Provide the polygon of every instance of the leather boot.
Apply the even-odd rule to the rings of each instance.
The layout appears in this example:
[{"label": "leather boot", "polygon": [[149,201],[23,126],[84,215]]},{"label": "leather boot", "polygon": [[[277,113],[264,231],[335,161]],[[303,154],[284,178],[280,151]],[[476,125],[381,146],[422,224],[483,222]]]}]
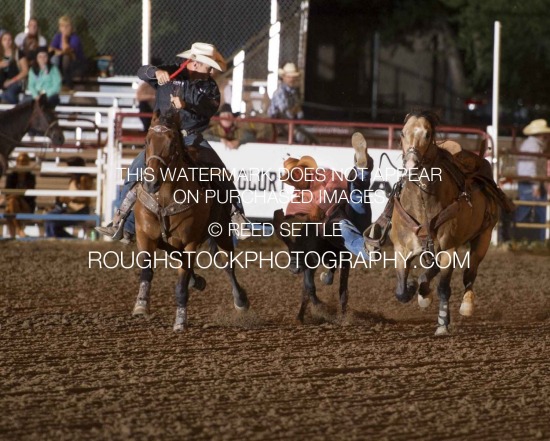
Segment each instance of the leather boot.
[{"label": "leather boot", "polygon": [[367,143],[364,137],[361,133],[355,132],[352,136],[352,145],[355,151],[355,166],[360,169],[364,169],[368,167],[368,162]]},{"label": "leather boot", "polygon": [[124,226],[126,218],[130,215],[137,198],[137,189],[135,185],[128,192],[116,213],[111,223],[104,227],[96,227],[95,230],[102,234],[110,237],[114,240],[122,240],[124,233]]}]

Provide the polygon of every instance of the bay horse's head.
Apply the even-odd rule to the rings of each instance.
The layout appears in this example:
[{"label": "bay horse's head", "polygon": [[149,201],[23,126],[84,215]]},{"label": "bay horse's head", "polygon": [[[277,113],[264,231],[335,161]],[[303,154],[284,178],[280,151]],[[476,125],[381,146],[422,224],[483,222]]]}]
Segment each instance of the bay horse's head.
[{"label": "bay horse's head", "polygon": [[36,134],[43,135],[49,137],[55,146],[59,146],[63,145],[65,141],[62,129],[59,125],[54,111],[48,106],[46,94],[43,94],[36,98],[33,106],[33,110],[29,122],[29,130]]},{"label": "bay horse's head", "polygon": [[162,173],[176,164],[176,160],[181,150],[180,122],[179,113],[175,111],[169,111],[162,115],[159,111],[155,111],[152,120],[151,125],[146,136],[145,149],[146,171],[144,177],[143,188],[149,193],[154,193],[158,191],[163,181],[167,177],[167,173]]},{"label": "bay horse's head", "polygon": [[401,135],[401,144],[403,151],[403,161],[405,169],[409,172],[420,167],[426,153],[435,140],[435,129],[439,122],[439,118],[435,113],[427,111],[408,114],[405,119],[405,123]]}]

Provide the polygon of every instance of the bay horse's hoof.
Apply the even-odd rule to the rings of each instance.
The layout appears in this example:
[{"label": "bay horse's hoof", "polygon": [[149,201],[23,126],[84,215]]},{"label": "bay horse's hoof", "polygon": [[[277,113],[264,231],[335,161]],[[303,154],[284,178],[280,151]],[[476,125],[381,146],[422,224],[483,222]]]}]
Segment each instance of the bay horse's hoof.
[{"label": "bay horse's hoof", "polygon": [[461,304],[459,311],[459,313],[463,316],[469,317],[473,315],[474,307],[474,295],[473,291],[469,290],[464,294],[462,303]]},{"label": "bay horse's hoof", "polygon": [[132,312],[132,316],[144,316],[146,317],[150,315],[149,305],[147,301],[145,300],[137,300],[135,304],[134,308]]},{"label": "bay horse's hoof", "polygon": [[419,294],[418,295],[418,304],[420,308],[424,309],[430,306],[432,302],[432,299],[430,294],[429,294],[426,296],[425,297]]},{"label": "bay horse's hoof", "polygon": [[449,336],[450,334],[450,332],[447,326],[443,325],[439,325],[441,326],[438,326],[435,332],[435,336]]},{"label": "bay horse's hoof", "polygon": [[320,276],[320,280],[323,284],[328,286],[333,284],[334,277],[334,273],[333,272],[329,270],[330,271],[325,271],[321,272]]},{"label": "bay horse's hoof", "polygon": [[245,303],[241,306],[237,305],[238,304],[234,302],[234,306],[237,311],[243,312],[248,311],[250,307],[250,303],[247,298]]},{"label": "bay horse's hoof", "polygon": [[203,277],[196,275],[195,274],[193,284],[189,286],[199,291],[203,291],[206,287],[207,284],[205,279]]},{"label": "bay horse's hoof", "polygon": [[178,323],[174,324],[173,329],[174,332],[184,332],[186,329],[187,328],[186,325],[182,324],[176,324]]}]

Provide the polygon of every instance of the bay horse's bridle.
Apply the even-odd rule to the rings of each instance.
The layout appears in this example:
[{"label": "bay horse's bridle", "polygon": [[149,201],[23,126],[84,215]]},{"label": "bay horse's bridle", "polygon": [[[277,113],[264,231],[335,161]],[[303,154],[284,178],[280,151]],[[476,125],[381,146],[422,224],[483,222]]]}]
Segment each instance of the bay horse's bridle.
[{"label": "bay horse's bridle", "polygon": [[[174,152],[170,155],[167,162],[163,157],[156,155],[152,155],[148,156],[146,162],[146,167],[152,159],[156,159],[163,165],[167,168],[172,164],[174,160],[179,154],[177,147]],[[149,128],[149,131],[152,131],[156,133],[166,133],[171,131],[176,133],[176,137],[179,135],[177,129],[168,127],[167,125],[158,125]],[[170,145],[174,142],[175,138],[174,137]]]}]

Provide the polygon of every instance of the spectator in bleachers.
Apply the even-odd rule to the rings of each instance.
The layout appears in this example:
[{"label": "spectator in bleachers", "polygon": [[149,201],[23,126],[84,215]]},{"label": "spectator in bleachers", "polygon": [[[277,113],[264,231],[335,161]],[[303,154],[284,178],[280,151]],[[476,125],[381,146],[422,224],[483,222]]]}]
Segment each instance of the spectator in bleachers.
[{"label": "spectator in bleachers", "polygon": [[[10,194],[5,197],[6,208],[5,209],[5,214],[28,213],[34,213],[36,204],[35,201],[36,197]],[[35,174],[28,170],[17,170],[9,173],[6,178],[6,189],[34,189],[36,184]],[[24,227],[20,221],[13,218],[7,217],[7,224],[9,233],[12,238],[18,237],[25,237]],[[17,168],[29,168],[31,160],[27,153],[22,153],[17,156],[16,165]]]},{"label": "spectator in bleachers", "polygon": [[59,69],[62,75],[63,82],[63,86],[68,89],[73,89],[74,83],[74,78],[83,72],[85,63],[86,62],[80,37],[73,31],[71,19],[67,16],[62,16],[59,20],[59,31],[54,36],[50,45],[50,49],[54,54],[52,61]]},{"label": "spectator in bleachers", "polygon": [[[302,107],[302,101],[300,93],[300,81],[301,73],[296,67],[295,63],[286,63],[282,69],[279,69],[279,75],[282,81],[277,89],[274,93],[270,104],[268,108],[268,114],[270,118],[283,119],[304,119],[304,113]],[[294,126],[294,139],[297,143],[306,144],[317,143],[316,139],[305,128],[298,126]],[[286,127],[279,126],[279,133],[284,136],[288,133]]]},{"label": "spectator in bleachers", "polygon": [[36,59],[30,70],[28,89],[34,99],[45,93],[47,98],[48,107],[53,108],[60,103],[59,95],[61,88],[61,76],[57,66],[53,65],[50,61],[48,53],[48,48],[44,46],[39,48],[36,55]]},{"label": "spectator in bleachers", "polygon": [[[545,182],[528,179],[537,177],[539,178],[548,176],[547,167],[547,161],[545,157],[523,156],[519,156],[517,163],[517,174],[523,178],[518,183],[518,199],[525,201],[538,202],[548,202],[548,194]],[[548,152],[548,142],[550,139],[550,129],[545,119],[538,119],[531,122],[522,130],[527,137],[519,148],[519,152],[539,154],[543,154]],[[515,214],[517,223],[546,223],[546,206],[540,206],[518,205]],[[534,240],[545,240],[545,228],[539,229],[530,229],[533,234],[529,235]]]},{"label": "spectator in bleachers", "polygon": [[[56,199],[56,205],[54,209],[49,212],[49,214],[90,214],[90,197],[61,197]],[[45,221],[46,236],[60,238],[75,238],[65,230],[64,227],[76,225],[80,222],[77,221]],[[93,186],[93,180],[89,174],[75,173],[71,177],[69,183],[69,190],[91,190]],[[74,157],[67,159],[67,164],[72,167],[85,166],[85,160],[81,157]]]},{"label": "spectator in bleachers", "polygon": [[[155,106],[156,91],[148,82],[142,81],[139,85],[136,91],[136,98],[138,102],[139,112],[142,113],[152,113]],[[140,119],[143,125],[144,130],[147,131],[150,126],[152,118],[143,116]]]},{"label": "spectator in bleachers", "polygon": [[15,38],[15,44],[26,57],[30,65],[34,60],[37,49],[40,47],[47,46],[47,41],[45,37],[40,34],[38,22],[36,18],[33,17],[29,19],[27,27],[27,32],[20,32]]},{"label": "spectator in bleachers", "polygon": [[10,104],[17,104],[19,101],[19,95],[23,90],[23,83],[28,74],[28,62],[25,57],[14,44],[12,34],[6,31],[0,38],[0,87],[2,91],[1,98],[2,101]]},{"label": "spectator in bleachers", "polygon": [[218,115],[221,120],[212,123],[208,129],[203,133],[203,137],[208,141],[215,141],[222,142],[227,149],[238,149],[240,145],[249,142],[256,141],[256,136],[254,132],[254,128],[250,123],[238,122],[237,117],[241,114],[232,112],[231,104],[226,103],[221,106]]}]

